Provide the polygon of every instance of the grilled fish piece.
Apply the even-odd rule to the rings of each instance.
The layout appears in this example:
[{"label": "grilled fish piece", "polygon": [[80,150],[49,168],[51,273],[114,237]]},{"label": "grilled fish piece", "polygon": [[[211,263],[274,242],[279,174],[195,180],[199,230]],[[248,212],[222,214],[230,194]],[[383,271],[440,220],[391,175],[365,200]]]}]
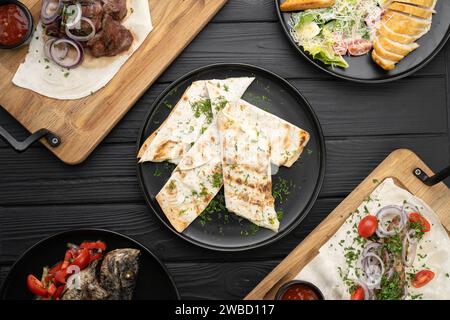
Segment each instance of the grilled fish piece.
[{"label": "grilled fish piece", "polygon": [[75,286],[71,288],[67,289],[61,298],[63,300],[103,300],[108,299],[109,295],[107,291],[102,288],[98,281],[97,276],[97,269],[98,261],[94,261],[89,267],[85,269],[80,272],[80,287],[78,290]]},{"label": "grilled fish piece", "polygon": [[138,272],[139,268],[139,261],[140,251],[135,249],[118,249],[110,252],[104,257],[100,270],[100,281],[102,288],[109,293],[108,299],[113,300],[131,300],[132,298]]}]

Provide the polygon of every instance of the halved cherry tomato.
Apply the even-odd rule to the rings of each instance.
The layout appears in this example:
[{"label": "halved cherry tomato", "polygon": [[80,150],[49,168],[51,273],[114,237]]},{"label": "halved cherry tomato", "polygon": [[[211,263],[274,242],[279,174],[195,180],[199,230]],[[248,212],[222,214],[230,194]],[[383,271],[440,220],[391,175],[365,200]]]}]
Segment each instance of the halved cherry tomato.
[{"label": "halved cherry tomato", "polygon": [[75,265],[77,266],[82,270],[88,266],[90,262],[91,258],[91,256],[89,250],[85,248],[84,248],[80,250],[78,256],[69,264],[71,265]]},{"label": "halved cherry tomato", "polygon": [[84,248],[92,250],[94,249],[98,249],[104,251],[106,251],[106,245],[104,242],[100,241],[95,241],[97,242],[83,242],[80,246],[80,248]]},{"label": "halved cherry tomato", "polygon": [[49,268],[48,274],[53,275],[58,271],[61,270],[63,262],[62,261],[58,263],[50,269]]},{"label": "halved cherry tomato", "polygon": [[61,269],[64,269],[68,267],[70,263],[70,261],[73,256],[73,254],[71,250],[70,249],[66,251],[63,263],[62,264]]},{"label": "halved cherry tomato", "polygon": [[372,42],[368,40],[362,39],[359,39],[355,40],[351,40],[348,44],[348,53],[353,56],[360,56],[365,54],[369,52],[372,48]]},{"label": "halved cherry tomato", "polygon": [[364,289],[360,286],[358,286],[358,288],[354,290],[352,294],[351,295],[351,300],[364,300],[365,298],[365,294]]},{"label": "halved cherry tomato", "polygon": [[67,273],[67,269],[63,269],[56,272],[55,275],[54,279],[57,284],[66,284]]},{"label": "halved cherry tomato", "polygon": [[29,290],[34,294],[38,296],[45,297],[47,296],[47,290],[44,286],[40,280],[39,280],[34,276],[30,274],[27,278],[27,285]]},{"label": "halved cherry tomato", "polygon": [[433,271],[429,270],[421,270],[423,271],[419,271],[412,280],[412,286],[416,288],[420,288],[427,284],[434,278],[435,274]]},{"label": "halved cherry tomato", "polygon": [[56,291],[53,296],[53,297],[55,300],[60,298],[65,287],[65,285],[61,285],[63,286],[59,286],[56,290]]},{"label": "halved cherry tomato", "polygon": [[412,223],[420,223],[422,232],[429,232],[431,229],[430,223],[428,221],[425,217],[420,214],[416,212],[412,212],[414,213],[410,213],[408,217],[409,217],[409,221]]},{"label": "halved cherry tomato", "polygon": [[376,217],[372,215],[367,215],[367,216],[363,218],[360,222],[358,226],[358,233],[361,237],[365,238],[369,238],[370,237],[374,234],[377,229],[378,225],[378,221]]},{"label": "halved cherry tomato", "polygon": [[47,290],[48,294],[49,297],[53,296],[57,289],[57,286],[56,288],[55,284],[52,283],[48,288]]}]

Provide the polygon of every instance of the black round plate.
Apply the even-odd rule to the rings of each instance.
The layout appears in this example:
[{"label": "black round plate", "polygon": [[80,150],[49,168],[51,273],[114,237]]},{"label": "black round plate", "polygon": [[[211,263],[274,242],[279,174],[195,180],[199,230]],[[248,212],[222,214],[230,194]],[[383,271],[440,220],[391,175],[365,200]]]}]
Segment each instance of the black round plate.
[{"label": "black round plate", "polygon": [[61,260],[67,248],[67,243],[79,243],[89,240],[93,241],[100,240],[104,241],[107,245],[107,251],[122,248],[132,248],[141,250],[139,271],[135,289],[133,299],[138,300],[178,300],[179,296],[178,292],[172,279],[166,268],[154,254],[141,244],[134,240],[126,236],[110,231],[98,229],[81,229],[56,234],[41,241],[25,252],[13,266],[6,278],[0,292],[0,298],[3,300],[31,300],[34,296],[27,290],[26,279],[28,274],[33,274],[39,278],[42,273],[42,267],[51,265]]},{"label": "black round plate", "polygon": [[311,135],[311,139],[300,159],[292,168],[282,167],[273,179],[275,185],[281,177],[285,183],[292,183],[290,193],[284,203],[276,202],[276,209],[283,210],[283,217],[278,234],[262,228],[258,229],[252,224],[239,218],[232,214],[227,214],[226,210],[220,211],[199,217],[182,233],[176,232],[164,215],[155,199],[156,196],[168,179],[174,167],[167,164],[150,163],[138,164],[138,177],[147,202],[156,213],[157,217],[171,230],[184,239],[202,247],[223,251],[236,251],[249,249],[265,245],[279,239],[291,231],[307,215],[315,201],[321,188],[324,176],[325,166],[325,150],[323,134],[318,120],[312,109],[306,100],[295,88],[282,78],[268,71],[254,66],[238,64],[220,64],[201,68],[190,73],[175,82],[162,93],[154,103],[145,121],[138,140],[138,149],[148,136],[153,133],[166,118],[171,111],[169,107],[177,103],[186,89],[192,82],[200,80],[247,76],[256,78],[245,94],[243,99],[280,117],[308,131]]},{"label": "black round plate", "polygon": [[440,0],[437,3],[431,29],[427,34],[418,40],[420,47],[398,63],[396,69],[387,72],[373,62],[370,54],[359,57],[349,57],[345,58],[349,65],[347,69],[325,65],[321,62],[314,59],[300,47],[296,44],[290,34],[290,12],[281,12],[280,5],[285,0],[275,0],[275,3],[280,21],[286,35],[297,51],[318,68],[334,76],[351,81],[367,83],[382,83],[397,80],[410,75],[422,68],[432,60],[444,46],[450,36],[450,1]]}]

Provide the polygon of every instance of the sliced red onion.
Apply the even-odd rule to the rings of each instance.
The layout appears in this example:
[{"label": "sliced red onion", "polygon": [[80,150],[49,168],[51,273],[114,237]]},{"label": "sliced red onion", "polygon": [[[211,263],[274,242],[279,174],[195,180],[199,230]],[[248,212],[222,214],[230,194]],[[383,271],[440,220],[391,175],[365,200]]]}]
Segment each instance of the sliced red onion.
[{"label": "sliced red onion", "polygon": [[61,14],[63,7],[63,2],[60,0],[43,0],[42,3],[40,16],[41,20],[44,25],[49,24],[55,21]]},{"label": "sliced red onion", "polygon": [[380,243],[374,242],[369,242],[364,248],[362,254],[362,256],[366,256],[369,253],[377,250],[380,249],[381,245]]},{"label": "sliced red onion", "polygon": [[91,29],[91,33],[85,36],[79,36],[72,33],[71,30],[67,25],[65,30],[68,37],[74,40],[84,42],[84,41],[88,41],[94,37],[96,33],[96,29],[94,24],[91,19],[83,17],[82,16],[80,22],[83,21],[87,22],[90,25]]},{"label": "sliced red onion", "polygon": [[[379,210],[376,215],[379,221],[377,230],[376,234],[381,238],[394,235],[401,231],[404,227],[406,222],[403,212],[403,208],[396,206],[386,206]],[[385,219],[387,215],[393,218],[398,217],[399,221],[397,226],[391,230],[387,230],[387,226],[385,224]]]},{"label": "sliced red onion", "polygon": [[414,262],[416,254],[418,242],[416,241],[410,241],[411,237],[407,234],[410,232],[408,232],[403,241],[402,258],[404,265],[408,267],[412,266]]},{"label": "sliced red onion", "polygon": [[362,257],[361,262],[362,269],[365,274],[363,279],[368,288],[371,289],[377,288],[380,284],[383,275],[385,270],[383,261],[380,257],[373,253],[368,253],[366,256]]},{"label": "sliced red onion", "polygon": [[409,214],[414,212],[418,212],[418,208],[414,205],[410,203],[406,202],[403,204],[403,208],[402,208],[405,219],[405,221],[408,221],[409,219]]},{"label": "sliced red onion", "polygon": [[[64,68],[68,68],[69,69],[74,68],[79,65],[83,61],[84,55],[84,50],[82,46],[77,42],[71,39],[58,39],[51,44],[50,50],[50,54],[51,58],[55,63]],[[61,50],[65,50],[57,47],[62,45],[67,48],[67,54],[65,55],[61,54]],[[75,51],[75,56],[71,55],[71,51]]]},{"label": "sliced red onion", "polygon": [[65,25],[70,29],[79,26],[82,16],[82,9],[81,4],[77,2],[75,5],[70,5],[66,7],[65,12]]},{"label": "sliced red onion", "polygon": [[53,59],[50,52],[50,49],[53,44],[57,39],[52,37],[47,40],[44,45],[44,52],[45,56],[49,59]]}]

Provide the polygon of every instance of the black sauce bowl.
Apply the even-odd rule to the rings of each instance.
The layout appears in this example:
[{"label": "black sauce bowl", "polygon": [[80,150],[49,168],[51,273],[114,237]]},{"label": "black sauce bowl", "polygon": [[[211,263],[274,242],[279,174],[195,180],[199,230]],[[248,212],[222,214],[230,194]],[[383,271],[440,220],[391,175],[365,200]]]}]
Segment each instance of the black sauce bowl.
[{"label": "black sauce bowl", "polygon": [[17,5],[24,13],[27,18],[29,26],[28,31],[25,37],[19,42],[13,45],[4,45],[0,44],[0,49],[13,49],[18,48],[29,43],[31,39],[34,32],[34,22],[33,17],[30,11],[24,4],[19,1],[15,0],[3,0],[0,2],[0,6],[11,4]]},{"label": "black sauce bowl", "polygon": [[325,300],[325,298],[323,294],[318,287],[311,283],[306,281],[298,280],[293,280],[286,283],[282,286],[280,288],[277,293],[275,297],[275,300],[282,300],[282,298],[285,292],[291,287],[297,285],[301,285],[310,289],[315,293],[319,299],[317,300]]}]

